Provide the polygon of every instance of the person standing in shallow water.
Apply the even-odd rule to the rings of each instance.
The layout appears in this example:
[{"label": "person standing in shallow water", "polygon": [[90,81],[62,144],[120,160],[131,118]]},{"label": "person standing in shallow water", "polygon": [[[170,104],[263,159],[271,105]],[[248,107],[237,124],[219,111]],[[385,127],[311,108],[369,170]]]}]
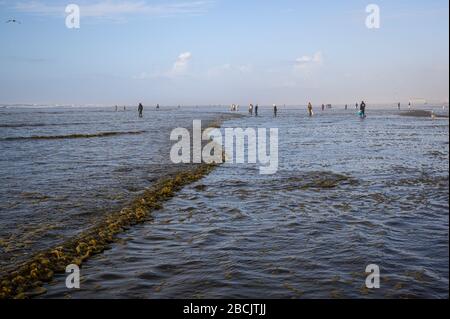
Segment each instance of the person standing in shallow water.
[{"label": "person standing in shallow water", "polygon": [[143,107],[142,103],[139,103],[138,109],[139,117],[140,118],[144,117],[143,116]]},{"label": "person standing in shallow water", "polygon": [[366,116],[365,112],[366,106],[365,102],[363,100],[360,105],[360,113],[362,118],[365,118]]},{"label": "person standing in shallow water", "polygon": [[313,115],[313,108],[311,102],[309,102],[308,105],[308,112],[310,117],[314,116]]},{"label": "person standing in shallow water", "polygon": [[273,105],[274,117],[277,117],[277,107],[274,103]]},{"label": "person standing in shallow water", "polygon": [[255,116],[258,116],[258,105],[256,105],[255,108]]}]

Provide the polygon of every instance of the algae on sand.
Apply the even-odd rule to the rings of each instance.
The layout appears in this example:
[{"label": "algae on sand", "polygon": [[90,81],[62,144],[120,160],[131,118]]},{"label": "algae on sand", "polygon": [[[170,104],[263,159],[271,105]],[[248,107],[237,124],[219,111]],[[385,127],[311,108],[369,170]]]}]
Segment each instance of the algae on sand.
[{"label": "algae on sand", "polygon": [[55,274],[64,272],[67,265],[72,264],[80,265],[88,258],[105,250],[109,244],[115,241],[117,235],[133,225],[145,222],[152,211],[160,208],[163,202],[171,197],[184,186],[199,180],[213,170],[216,165],[200,164],[190,170],[181,172],[172,177],[160,181],[137,198],[127,207],[116,213],[111,214],[102,221],[73,239],[68,241],[57,247],[43,251],[21,265],[15,270],[0,279],[0,299],[15,298],[28,298],[44,292],[42,286],[44,282],[49,282]]}]

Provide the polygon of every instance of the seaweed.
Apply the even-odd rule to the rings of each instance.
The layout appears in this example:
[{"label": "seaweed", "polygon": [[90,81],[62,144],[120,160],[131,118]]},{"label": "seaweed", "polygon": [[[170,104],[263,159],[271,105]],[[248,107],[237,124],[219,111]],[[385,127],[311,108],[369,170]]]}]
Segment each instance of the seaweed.
[{"label": "seaweed", "polygon": [[63,135],[41,136],[37,136],[21,137],[23,136],[15,137],[8,137],[0,139],[0,140],[5,141],[28,140],[48,140],[71,139],[81,139],[101,137],[106,137],[124,135],[137,135],[142,134],[147,132],[145,131],[131,131],[129,132],[105,132],[90,134],[77,134]]},{"label": "seaweed", "polygon": [[9,299],[14,298],[18,299],[29,298],[44,293],[43,283],[50,282],[55,273],[64,273],[67,265],[72,264],[80,265],[89,258],[104,251],[109,245],[117,240],[117,235],[132,226],[146,221],[152,212],[162,207],[162,203],[172,197],[186,185],[197,181],[211,172],[217,165],[209,164],[200,164],[189,170],[180,172],[173,177],[164,179],[156,183],[152,188],[148,189],[140,196],[134,199],[129,206],[118,212],[109,215],[96,225],[70,240],[57,247],[40,252],[28,261],[23,263],[14,271],[0,279],[0,299]]}]

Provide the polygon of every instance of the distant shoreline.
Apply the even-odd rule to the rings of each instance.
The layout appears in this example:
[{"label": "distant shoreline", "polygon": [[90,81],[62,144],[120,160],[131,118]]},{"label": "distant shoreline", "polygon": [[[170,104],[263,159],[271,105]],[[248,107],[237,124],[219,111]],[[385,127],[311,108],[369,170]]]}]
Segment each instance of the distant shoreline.
[{"label": "distant shoreline", "polygon": [[[432,112],[431,111],[421,110],[410,110],[412,111],[402,112],[398,114],[402,116],[419,117],[430,117],[432,116]],[[446,115],[435,114],[436,118],[448,118],[448,116]]]}]

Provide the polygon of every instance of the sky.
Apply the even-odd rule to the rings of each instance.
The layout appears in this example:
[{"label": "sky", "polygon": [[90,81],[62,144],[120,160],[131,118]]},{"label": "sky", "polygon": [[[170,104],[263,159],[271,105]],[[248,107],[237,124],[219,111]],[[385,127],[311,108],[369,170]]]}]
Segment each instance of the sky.
[{"label": "sky", "polygon": [[[60,0],[0,1],[0,103],[74,104],[111,105],[159,104],[164,105],[257,104],[303,105],[308,102],[342,104],[365,100],[371,103],[407,102],[413,99],[423,99],[437,103],[448,102],[449,88],[449,4],[447,0],[348,0],[344,1],[258,0]],[[67,29],[65,7],[71,3],[80,5],[80,29]],[[380,7],[380,28],[368,29],[366,6],[373,3]],[[14,18],[20,23],[5,23]]]}]

